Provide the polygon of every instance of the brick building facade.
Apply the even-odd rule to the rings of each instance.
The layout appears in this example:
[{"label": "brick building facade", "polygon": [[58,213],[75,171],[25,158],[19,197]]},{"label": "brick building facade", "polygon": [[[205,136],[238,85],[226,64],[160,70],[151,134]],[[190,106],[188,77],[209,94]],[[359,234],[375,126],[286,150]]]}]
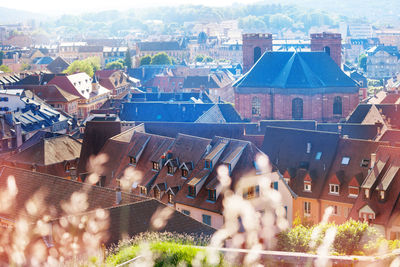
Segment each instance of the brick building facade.
[{"label": "brick building facade", "polygon": [[272,34],[243,34],[242,38],[243,40],[243,44],[242,48],[243,52],[243,72],[246,73],[256,62],[262,55],[266,51],[272,51]]},{"label": "brick building facade", "polygon": [[322,33],[315,33],[310,35],[311,39],[310,47],[313,52],[321,51],[325,52],[332,57],[332,58],[340,68],[341,66],[341,52],[342,48],[341,43],[341,34],[333,33],[328,33],[324,32]]},{"label": "brick building facade", "polygon": [[[235,94],[235,107],[244,119],[255,121],[266,119],[309,119],[324,122],[334,122],[346,117],[359,103],[359,88],[357,83],[349,77],[338,67],[341,63],[340,34],[321,33],[323,34],[312,34],[311,47],[313,52],[283,52],[267,51],[257,60],[256,47],[268,47],[272,40],[269,35],[243,35],[243,55],[244,69],[251,69],[245,75],[235,82],[234,86]],[[252,68],[251,63],[257,62]]]}]

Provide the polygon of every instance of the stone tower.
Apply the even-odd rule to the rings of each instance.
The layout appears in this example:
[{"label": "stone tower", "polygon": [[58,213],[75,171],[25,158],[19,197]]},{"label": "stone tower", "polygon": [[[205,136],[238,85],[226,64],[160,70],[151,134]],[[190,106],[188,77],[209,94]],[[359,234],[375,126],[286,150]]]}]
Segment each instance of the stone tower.
[{"label": "stone tower", "polygon": [[265,51],[272,51],[272,34],[263,34],[258,33],[254,34],[242,34],[243,44],[242,48],[243,54],[243,73],[246,73],[254,64],[261,56]]},{"label": "stone tower", "polygon": [[337,33],[330,33],[325,32],[321,33],[310,34],[311,40],[311,51],[324,51],[329,54],[339,67],[341,67],[341,48],[342,50],[341,41],[341,34]]}]

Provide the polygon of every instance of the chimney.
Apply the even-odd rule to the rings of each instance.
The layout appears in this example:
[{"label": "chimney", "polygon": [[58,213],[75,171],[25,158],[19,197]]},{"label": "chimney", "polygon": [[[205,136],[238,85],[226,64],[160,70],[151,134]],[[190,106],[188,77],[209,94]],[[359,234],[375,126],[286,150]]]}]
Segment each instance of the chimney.
[{"label": "chimney", "polygon": [[3,138],[5,136],[4,127],[5,127],[4,120],[4,116],[2,116],[0,117],[1,123],[1,137]]},{"label": "chimney", "polygon": [[119,185],[116,189],[116,201],[115,205],[119,205],[121,203],[122,199],[121,187],[120,189]]},{"label": "chimney", "polygon": [[372,169],[374,167],[376,159],[376,153],[371,153],[370,162],[370,168]]},{"label": "chimney", "polygon": [[22,144],[23,143],[22,140],[22,131],[21,124],[20,122],[16,122],[14,128],[15,126],[16,142],[16,147],[19,148]]}]

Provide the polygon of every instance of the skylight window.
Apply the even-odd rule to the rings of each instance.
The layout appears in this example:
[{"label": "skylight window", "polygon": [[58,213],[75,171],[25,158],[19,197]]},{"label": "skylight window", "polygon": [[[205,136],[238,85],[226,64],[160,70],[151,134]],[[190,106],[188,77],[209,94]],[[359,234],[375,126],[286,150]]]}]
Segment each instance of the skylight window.
[{"label": "skylight window", "polygon": [[316,160],[320,160],[322,156],[322,152],[317,152],[315,158]]},{"label": "skylight window", "polygon": [[350,160],[350,157],[343,157],[341,163],[343,165],[348,165]]}]

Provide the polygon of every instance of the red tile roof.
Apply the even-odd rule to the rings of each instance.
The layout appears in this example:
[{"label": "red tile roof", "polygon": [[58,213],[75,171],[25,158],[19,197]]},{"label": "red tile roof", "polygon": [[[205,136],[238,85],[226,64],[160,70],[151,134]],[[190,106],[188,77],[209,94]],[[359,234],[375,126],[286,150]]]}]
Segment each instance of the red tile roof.
[{"label": "red tile roof", "polygon": [[[12,207],[9,211],[0,213],[2,217],[7,219],[14,220],[20,215],[34,217],[42,217],[39,215],[29,214],[26,209],[26,205],[27,201],[33,198],[35,194],[40,192],[43,199],[43,203],[38,203],[37,209],[48,208],[43,212],[53,218],[57,218],[65,214],[62,205],[69,200],[74,192],[87,192],[87,211],[93,210],[97,208],[107,208],[115,205],[116,197],[116,191],[106,188],[69,180],[55,176],[21,169],[7,166],[0,166],[0,188],[7,189],[8,177],[12,176],[15,177],[15,182],[18,192],[15,199],[13,200]],[[122,193],[122,200],[121,204],[127,204],[143,200],[145,198],[126,193]]]}]

